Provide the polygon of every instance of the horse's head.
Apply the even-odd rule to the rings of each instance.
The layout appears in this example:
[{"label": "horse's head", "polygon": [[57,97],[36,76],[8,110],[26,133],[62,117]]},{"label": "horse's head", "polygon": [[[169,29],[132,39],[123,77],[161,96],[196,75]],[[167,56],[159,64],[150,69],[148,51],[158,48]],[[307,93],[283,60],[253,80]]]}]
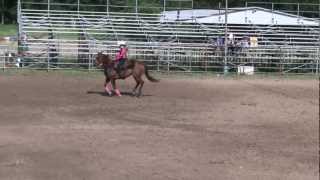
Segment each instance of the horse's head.
[{"label": "horse's head", "polygon": [[96,66],[101,67],[103,64],[102,56],[103,56],[102,52],[98,52],[98,54],[96,56],[96,61],[95,62]]},{"label": "horse's head", "polygon": [[105,65],[110,65],[108,64],[112,63],[112,61],[109,55],[105,55],[101,52],[98,52],[97,57],[96,55],[96,60],[95,62],[96,66],[101,67],[103,67]]}]

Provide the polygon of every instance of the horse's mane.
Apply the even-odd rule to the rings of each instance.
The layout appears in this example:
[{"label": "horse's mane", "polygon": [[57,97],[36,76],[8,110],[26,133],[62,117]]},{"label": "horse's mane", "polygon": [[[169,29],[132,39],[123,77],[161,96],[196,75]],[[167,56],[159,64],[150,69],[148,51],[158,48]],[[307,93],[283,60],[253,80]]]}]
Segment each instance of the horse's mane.
[{"label": "horse's mane", "polygon": [[101,53],[102,57],[102,61],[106,63],[112,63],[112,60],[109,54],[105,54]]}]

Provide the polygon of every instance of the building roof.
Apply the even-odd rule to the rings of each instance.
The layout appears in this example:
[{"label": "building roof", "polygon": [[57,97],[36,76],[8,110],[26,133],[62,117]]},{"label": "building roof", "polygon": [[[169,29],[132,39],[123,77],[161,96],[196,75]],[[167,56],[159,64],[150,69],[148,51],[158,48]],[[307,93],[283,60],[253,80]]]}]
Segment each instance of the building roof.
[{"label": "building roof", "polygon": [[195,9],[191,10],[181,10],[169,11],[165,11],[161,13],[161,21],[175,21],[180,20],[178,21],[189,20],[195,18],[207,17],[212,15],[224,13],[224,10],[222,10],[204,9]]},{"label": "building roof", "polygon": [[[278,11],[272,11],[272,10],[259,7],[243,7],[239,8],[230,8],[228,15],[228,24],[245,24],[268,25],[296,25],[315,26],[319,26],[319,21],[313,19],[282,12]],[[164,12],[161,21],[169,22],[175,21],[179,21],[199,23],[212,23],[220,24],[225,23],[225,11],[217,10],[189,10],[187,11],[183,10],[178,13],[180,11],[168,11]]]}]

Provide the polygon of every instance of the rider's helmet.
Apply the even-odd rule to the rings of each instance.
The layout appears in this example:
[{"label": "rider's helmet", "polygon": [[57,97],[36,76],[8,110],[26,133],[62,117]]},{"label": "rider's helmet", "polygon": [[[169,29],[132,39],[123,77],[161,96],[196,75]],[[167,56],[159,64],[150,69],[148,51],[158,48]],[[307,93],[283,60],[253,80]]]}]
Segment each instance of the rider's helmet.
[{"label": "rider's helmet", "polygon": [[118,41],[117,43],[119,47],[124,46],[128,45],[127,44],[127,42],[125,41]]}]

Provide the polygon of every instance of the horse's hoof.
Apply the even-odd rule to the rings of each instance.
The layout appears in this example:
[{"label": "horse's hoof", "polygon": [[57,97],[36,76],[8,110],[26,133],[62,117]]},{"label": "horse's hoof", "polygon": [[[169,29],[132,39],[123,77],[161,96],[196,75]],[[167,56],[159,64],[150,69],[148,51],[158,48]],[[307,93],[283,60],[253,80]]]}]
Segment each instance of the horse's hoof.
[{"label": "horse's hoof", "polygon": [[112,92],[109,92],[105,91],[105,94],[110,97],[113,95]]}]

